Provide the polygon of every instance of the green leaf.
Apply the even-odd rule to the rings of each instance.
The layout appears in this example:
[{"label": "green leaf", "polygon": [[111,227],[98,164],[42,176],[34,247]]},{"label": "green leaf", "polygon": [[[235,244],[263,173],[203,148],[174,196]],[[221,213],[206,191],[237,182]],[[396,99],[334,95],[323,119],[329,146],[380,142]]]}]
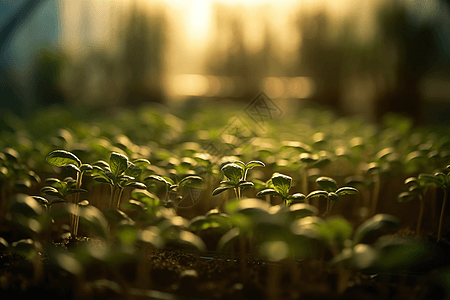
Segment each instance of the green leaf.
[{"label": "green leaf", "polygon": [[397,201],[401,203],[406,202],[413,200],[416,196],[415,194],[408,192],[403,192],[399,194],[397,198]]},{"label": "green leaf", "polygon": [[329,177],[320,177],[316,179],[316,183],[324,190],[328,192],[333,192],[337,190],[338,188],[337,184],[335,180]]},{"label": "green leaf", "polygon": [[404,182],[404,183],[407,187],[416,186],[420,186],[420,181],[419,183],[418,178],[414,177],[411,177],[407,178]]},{"label": "green leaf", "polygon": [[94,168],[97,167],[101,169],[102,170],[110,170],[110,167],[108,163],[102,160],[100,160],[98,161],[93,163],[92,165]]},{"label": "green leaf", "polygon": [[393,216],[385,214],[378,214],[362,223],[356,230],[354,234],[353,241],[353,245],[355,245],[364,242],[364,239],[370,236],[385,230],[394,228],[400,225],[399,219]]},{"label": "green leaf", "polygon": [[140,182],[130,182],[125,185],[125,187],[131,187],[137,189],[145,189],[143,190],[147,189],[147,186],[144,184]]},{"label": "green leaf", "polygon": [[89,205],[89,201],[87,200],[83,200],[79,202],[78,205],[84,207]]},{"label": "green leaf", "polygon": [[55,183],[60,182],[60,180],[56,178],[48,178],[44,180],[46,181],[45,182],[50,185],[54,184]]},{"label": "green leaf", "polygon": [[430,185],[441,186],[441,184],[440,180],[433,175],[429,174],[427,174],[421,173],[423,174],[419,174],[418,179],[426,185]]},{"label": "green leaf", "polygon": [[44,205],[44,206],[49,205],[49,201],[45,198],[38,196],[32,196],[39,204]]},{"label": "green leaf", "polygon": [[301,142],[295,141],[287,141],[283,142],[281,147],[280,150],[282,151],[286,149],[292,148],[297,150],[301,152],[305,152],[310,153],[312,150],[312,148],[308,145]]},{"label": "green leaf", "polygon": [[276,174],[272,176],[271,180],[274,186],[275,191],[276,191],[285,198],[288,196],[289,189],[291,188],[292,178],[289,176],[282,174]]},{"label": "green leaf", "polygon": [[39,191],[43,194],[51,196],[62,197],[62,196],[59,191],[55,188],[50,186],[45,186]]},{"label": "green leaf", "polygon": [[292,217],[292,218],[296,220],[302,218],[309,216],[316,215],[318,214],[318,209],[314,206],[304,203],[296,203],[289,206],[289,213]]},{"label": "green leaf", "polygon": [[355,194],[359,193],[359,190],[355,188],[351,187],[342,187],[338,189],[337,189],[335,193],[340,196],[345,195],[351,194]]},{"label": "green leaf", "polygon": [[234,227],[221,237],[218,243],[217,249],[219,252],[228,250],[228,249],[237,239],[240,235],[240,231],[238,227]]},{"label": "green leaf", "polygon": [[116,152],[112,152],[110,158],[110,165],[111,171],[116,177],[122,174],[127,169],[128,165],[128,158],[124,155],[120,154]]},{"label": "green leaf", "polygon": [[72,153],[64,150],[56,150],[51,152],[47,155],[46,160],[49,164],[56,166],[61,167],[65,166],[69,164],[73,164],[79,168],[82,164],[80,159]]},{"label": "green leaf", "polygon": [[88,228],[89,228],[96,234],[100,237],[106,240],[108,237],[108,223],[103,213],[97,208],[91,205],[80,208],[80,219],[82,223],[86,224]]},{"label": "green leaf", "polygon": [[221,181],[220,184],[222,186],[231,187],[233,188],[238,187],[238,184],[234,183],[230,181]]},{"label": "green leaf", "polygon": [[151,164],[149,160],[141,158],[142,159],[137,159],[132,161],[132,163],[136,165],[138,167],[142,169]]},{"label": "green leaf", "polygon": [[234,161],[234,163],[240,166],[241,166],[244,170],[246,166],[244,162],[240,161]]},{"label": "green leaf", "polygon": [[231,187],[217,187],[217,188],[213,190],[212,195],[215,196],[227,190],[233,188]]},{"label": "green leaf", "polygon": [[80,169],[81,172],[89,171],[93,170],[93,169],[92,165],[88,164],[82,164],[79,169]]},{"label": "green leaf", "polygon": [[175,183],[169,178],[157,175],[151,175],[144,179],[144,182],[148,180],[154,180],[163,183],[169,187]]},{"label": "green leaf", "polygon": [[254,186],[253,182],[247,181],[240,181],[238,185],[239,187],[243,188],[250,187]]},{"label": "green leaf", "polygon": [[84,189],[70,189],[67,193],[67,195],[71,194],[80,193],[87,193],[88,191]]},{"label": "green leaf", "polygon": [[182,186],[190,184],[201,184],[201,183],[203,180],[200,176],[192,175],[188,176],[187,176],[180,180],[179,184],[177,185]]},{"label": "green leaf", "polygon": [[132,177],[136,177],[140,175],[142,171],[141,168],[140,168],[134,164],[130,162],[128,162],[127,169],[125,171],[125,175],[131,176]]},{"label": "green leaf", "polygon": [[320,196],[327,198],[328,198],[328,192],[321,190],[316,190],[318,191],[314,191],[310,193],[306,196],[306,199],[308,199],[316,197],[322,197]]},{"label": "green leaf", "polygon": [[340,201],[338,200],[340,199],[339,195],[333,192],[329,192],[328,195],[328,199],[329,199],[334,202]]},{"label": "green leaf", "polygon": [[68,164],[64,166],[66,169],[75,171],[75,172],[79,173],[81,172],[79,168],[76,165],[72,164]]},{"label": "green leaf", "polygon": [[288,198],[295,200],[296,201],[301,201],[307,198],[306,197],[304,194],[300,193],[296,193],[292,195]]},{"label": "green leaf", "polygon": [[444,173],[440,172],[436,172],[434,175],[436,179],[437,178],[440,183],[440,186],[444,188],[447,188],[448,186],[448,182],[447,177]]},{"label": "green leaf", "polygon": [[241,179],[243,175],[244,171],[243,167],[235,163],[227,163],[221,169],[224,174],[231,182],[238,183]]},{"label": "green leaf", "polygon": [[66,203],[67,201],[67,200],[59,198],[53,200],[48,204],[51,205],[61,203]]},{"label": "green leaf", "polygon": [[301,162],[307,164],[311,164],[316,163],[319,159],[318,155],[316,154],[305,153],[301,153],[299,158]]},{"label": "green leaf", "polygon": [[257,196],[274,195],[279,195],[279,193],[273,189],[269,188],[270,189],[265,189],[258,192],[256,195]]},{"label": "green leaf", "polygon": [[250,161],[250,162],[246,164],[245,168],[248,169],[253,169],[251,168],[259,166],[261,167],[265,167],[265,164],[263,162],[259,161]]},{"label": "green leaf", "polygon": [[105,176],[100,176],[101,175],[97,176],[94,176],[93,179],[97,182],[103,183],[112,184],[112,182],[109,177],[107,178],[103,177]]}]

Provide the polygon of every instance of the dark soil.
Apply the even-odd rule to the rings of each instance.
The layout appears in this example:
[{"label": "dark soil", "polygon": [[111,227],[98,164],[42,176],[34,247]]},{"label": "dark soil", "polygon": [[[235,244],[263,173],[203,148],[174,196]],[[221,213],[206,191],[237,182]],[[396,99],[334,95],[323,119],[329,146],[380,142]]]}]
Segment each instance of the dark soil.
[{"label": "dark soil", "polygon": [[[338,279],[342,273],[338,270],[325,268],[317,261],[296,262],[292,261],[273,263],[256,260],[247,262],[246,271],[242,272],[239,258],[232,262],[223,256],[202,256],[177,250],[166,250],[151,252],[151,269],[147,271],[149,276],[143,285],[135,275],[140,262],[132,261],[122,262],[113,267],[107,267],[101,263],[91,264],[87,268],[83,279],[78,278],[62,270],[53,268],[46,261],[45,257],[40,257],[45,269],[45,277],[39,282],[33,282],[32,264],[19,255],[4,252],[0,254],[0,279],[1,299],[28,299],[40,296],[50,299],[82,299],[86,300],[111,299],[290,299],[413,299],[444,299],[444,291],[433,278],[434,271],[384,274],[365,274],[360,272],[346,271],[349,276],[348,287],[344,293],[338,295],[336,291]],[[59,246],[67,246],[64,242]]]}]

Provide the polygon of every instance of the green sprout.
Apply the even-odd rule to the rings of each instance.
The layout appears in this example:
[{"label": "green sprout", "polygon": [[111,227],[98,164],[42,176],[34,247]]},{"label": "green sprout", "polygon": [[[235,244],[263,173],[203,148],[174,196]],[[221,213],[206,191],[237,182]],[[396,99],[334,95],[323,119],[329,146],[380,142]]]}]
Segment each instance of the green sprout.
[{"label": "green sprout", "polygon": [[144,182],[151,181],[156,181],[164,184],[166,189],[165,198],[165,204],[170,206],[171,204],[169,197],[169,192],[177,189],[181,187],[186,186],[190,184],[198,185],[202,183],[203,179],[199,176],[195,175],[189,175],[180,180],[177,184],[171,178],[164,176],[154,175],[150,175],[144,179]]},{"label": "green sprout", "polygon": [[109,203],[109,208],[118,210],[123,192],[124,187],[125,188],[147,189],[146,185],[137,181],[137,177],[141,174],[142,170],[138,165],[143,167],[151,163],[147,159],[142,159],[134,160],[133,162],[129,161],[128,157],[113,151],[110,156],[110,160],[109,164],[104,161],[99,161],[93,164],[94,165],[94,169],[92,173],[94,180],[100,182],[109,184],[111,187],[111,191]]},{"label": "green sprout", "polygon": [[[82,178],[85,171],[90,171],[94,168],[88,164],[83,164],[77,156],[70,152],[63,150],[54,150],[47,155],[46,160],[49,164],[59,167],[64,167],[70,170],[74,170],[77,174],[76,179],[75,189],[73,190],[75,194],[74,200],[73,204],[77,205],[79,204],[80,196],[80,192],[85,190],[81,190]],[[71,217],[71,225],[70,229],[71,237],[74,238],[77,236],[79,219],[78,214],[75,213],[75,215]],[[66,193],[66,195],[62,194],[63,198],[71,191],[67,185],[60,182],[56,182],[60,188],[60,191]],[[55,192],[55,195],[59,193],[58,189],[54,188],[55,190],[49,187],[50,188],[44,189],[43,193]]]},{"label": "green sprout", "polygon": [[410,177],[406,179],[404,183],[408,187],[408,191],[399,194],[397,200],[401,203],[410,201],[416,198],[418,198],[420,202],[418,219],[416,227],[416,236],[420,235],[420,232],[422,221],[424,210],[424,196],[429,186],[423,179],[423,175],[421,179],[414,177]]},{"label": "green sprout", "polygon": [[439,222],[438,230],[438,234],[437,241],[440,241],[442,233],[442,227],[445,209],[447,197],[447,194],[450,189],[450,165],[448,165],[443,171],[432,174],[419,174],[418,178],[426,184],[434,185],[442,189],[444,193]]},{"label": "green sprout", "polygon": [[236,161],[234,162],[225,164],[221,169],[225,176],[229,180],[221,181],[220,186],[213,190],[212,195],[214,196],[219,194],[225,191],[230,189],[234,189],[237,199],[241,199],[242,190],[247,187],[251,187],[254,186],[254,183],[246,180],[248,171],[254,167],[259,166],[263,167],[266,165],[260,161],[251,161],[246,164],[240,161]]},{"label": "green sprout", "polygon": [[273,195],[281,197],[284,203],[289,206],[290,204],[301,202],[305,200],[305,195],[301,193],[297,193],[290,195],[289,192],[292,182],[292,177],[282,174],[276,173],[272,175],[268,185],[272,187],[258,192],[256,195],[257,196]]},{"label": "green sprout", "polygon": [[341,196],[351,194],[356,194],[360,192],[357,189],[352,187],[344,187],[338,188],[337,182],[333,179],[329,177],[320,177],[316,179],[316,183],[324,190],[317,190],[310,193],[306,196],[307,199],[317,197],[325,197],[327,200],[327,209],[324,215],[329,214],[334,204],[339,201]]}]

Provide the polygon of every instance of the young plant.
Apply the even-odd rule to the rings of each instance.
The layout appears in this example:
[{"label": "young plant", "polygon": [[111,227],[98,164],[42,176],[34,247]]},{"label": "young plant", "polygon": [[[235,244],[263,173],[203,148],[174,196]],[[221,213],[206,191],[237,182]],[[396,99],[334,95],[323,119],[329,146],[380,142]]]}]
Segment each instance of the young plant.
[{"label": "young plant", "polygon": [[215,189],[212,193],[213,196],[217,195],[225,191],[230,189],[234,189],[237,199],[241,199],[241,193],[244,188],[254,186],[253,182],[251,182],[246,180],[248,171],[254,167],[258,166],[265,167],[264,163],[257,161],[251,161],[246,164],[240,161],[236,161],[234,162],[225,164],[221,169],[225,176],[229,180],[221,181],[220,186]]},{"label": "young plant", "polygon": [[150,164],[149,160],[139,159],[132,162],[125,155],[114,152],[111,152],[109,165],[107,162],[101,161],[94,163],[93,177],[96,181],[109,184],[111,187],[111,191],[109,203],[109,208],[118,210],[120,203],[123,189],[129,187],[139,189],[145,189],[147,188],[145,184],[138,182],[136,178],[141,174],[142,170],[138,165],[144,166]]},{"label": "young plant", "polygon": [[281,197],[285,205],[289,205],[303,201],[306,198],[304,194],[300,193],[297,193],[290,195],[289,192],[292,182],[292,177],[282,174],[276,173],[272,175],[269,184],[272,188],[265,189],[257,193],[256,196],[275,195]]},{"label": "young plant", "polygon": [[[70,152],[63,150],[54,150],[47,155],[46,160],[51,165],[59,167],[64,167],[70,170],[74,170],[76,173],[76,183],[74,191],[73,189],[75,195],[73,203],[78,207],[80,196],[80,192],[85,190],[81,190],[82,178],[85,171],[89,171],[93,169],[92,165],[87,164],[83,164],[77,156]],[[71,218],[71,224],[70,228],[71,237],[74,238],[77,236],[79,220],[78,214],[76,212]],[[50,192],[51,188],[47,188],[43,193]],[[63,190],[65,185],[60,184],[60,189]],[[69,192],[66,188],[64,192]],[[65,186],[67,189],[67,184]]]},{"label": "young plant", "polygon": [[424,209],[424,196],[429,186],[423,179],[419,179],[415,177],[410,177],[405,180],[404,184],[408,187],[408,191],[399,194],[397,200],[401,203],[410,201],[418,197],[420,203],[418,219],[416,227],[416,236],[420,236],[420,232],[423,215]]},{"label": "young plant", "polygon": [[9,198],[18,192],[26,192],[35,184],[39,184],[40,180],[39,176],[27,166],[23,159],[19,154],[19,152],[12,148],[7,148],[0,152],[0,199],[3,199],[0,202],[0,222],[2,222],[5,217]]},{"label": "young plant", "polygon": [[339,188],[335,180],[329,177],[320,177],[316,179],[316,183],[324,190],[317,190],[310,193],[306,196],[307,199],[324,196],[327,200],[327,209],[324,215],[329,214],[334,204],[339,201],[341,196],[351,194],[355,194],[360,192],[356,188],[350,187],[343,187]]},{"label": "young plant", "polygon": [[434,185],[442,189],[444,194],[443,199],[440,216],[438,230],[438,234],[437,241],[440,241],[442,233],[442,227],[445,209],[447,198],[448,191],[450,190],[450,164],[441,172],[437,172],[433,174],[419,174],[418,178],[426,184]]},{"label": "young plant", "polygon": [[202,183],[203,179],[199,176],[193,175],[189,175],[180,180],[177,184],[171,178],[164,176],[155,175],[151,175],[144,179],[144,182],[151,181],[156,181],[164,184],[166,189],[165,197],[164,201],[166,205],[170,205],[169,195],[170,191],[173,191],[181,187],[186,186],[190,184],[196,185],[200,185]]}]

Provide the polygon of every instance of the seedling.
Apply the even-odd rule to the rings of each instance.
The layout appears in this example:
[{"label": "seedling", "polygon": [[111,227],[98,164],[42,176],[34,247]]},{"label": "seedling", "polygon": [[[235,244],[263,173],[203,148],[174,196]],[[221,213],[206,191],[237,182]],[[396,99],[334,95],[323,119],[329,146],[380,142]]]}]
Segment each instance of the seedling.
[{"label": "seedling", "polygon": [[137,181],[136,177],[137,177],[141,174],[142,170],[137,164],[144,166],[150,164],[148,160],[142,159],[136,160],[132,162],[128,160],[128,156],[114,152],[112,152],[110,156],[110,160],[109,164],[103,161],[100,161],[94,164],[93,177],[96,181],[109,184],[111,187],[111,191],[109,203],[109,209],[118,209],[120,204],[122,194],[124,188],[147,189],[146,185]]},{"label": "seedling", "polygon": [[230,189],[234,189],[237,199],[241,199],[241,193],[244,188],[254,186],[253,182],[248,181],[246,180],[248,171],[254,167],[259,166],[263,167],[266,165],[259,161],[251,161],[246,164],[240,161],[236,161],[234,162],[225,164],[221,169],[225,176],[229,180],[221,181],[220,186],[215,189],[212,193],[213,196],[217,195],[225,191]]},{"label": "seedling", "polygon": [[404,184],[408,187],[408,191],[399,194],[397,200],[401,203],[410,201],[418,197],[420,203],[418,219],[416,227],[416,235],[419,236],[421,227],[422,220],[424,209],[424,196],[429,186],[423,179],[419,179],[415,177],[410,177],[405,180]]},{"label": "seedling", "polygon": [[[81,190],[82,178],[84,172],[94,169],[91,165],[87,164],[82,164],[81,160],[77,156],[70,152],[63,150],[56,150],[51,152],[47,155],[46,160],[49,164],[60,167],[64,167],[70,170],[76,171],[76,184],[74,192],[75,194],[74,201],[73,203],[78,206],[79,200],[79,193],[84,190]],[[77,236],[79,219],[76,213],[75,215],[71,217],[71,225],[70,229],[71,237],[74,238]],[[55,187],[55,190],[48,188],[41,192],[46,193],[53,192],[57,194],[61,191],[62,192],[66,193],[66,195],[60,194],[65,197],[69,191],[67,185],[59,184],[61,190],[59,191]],[[56,185],[59,182],[55,182]],[[64,197],[61,199],[65,199]]]},{"label": "seedling", "polygon": [[265,189],[257,193],[256,196],[275,195],[281,197],[284,203],[288,206],[294,203],[298,203],[306,199],[305,195],[301,193],[297,193],[290,195],[289,192],[292,182],[292,177],[282,174],[274,173],[269,183],[272,188]]},{"label": "seedling", "polygon": [[19,152],[12,148],[5,148],[0,154],[0,197],[3,201],[0,201],[0,222],[3,220],[6,213],[7,202],[15,192],[26,192],[33,186],[31,185],[40,183],[40,179],[38,175],[27,166],[19,154]]},{"label": "seedling", "polygon": [[437,241],[440,241],[442,232],[442,227],[445,210],[446,203],[447,199],[447,194],[450,189],[450,164],[441,172],[437,172],[433,174],[419,174],[418,178],[426,184],[434,185],[442,189],[444,193],[439,222],[438,230],[438,234]]},{"label": "seedling", "polygon": [[320,177],[316,179],[316,183],[324,190],[317,190],[310,193],[306,196],[307,199],[317,197],[325,197],[327,200],[327,209],[324,215],[329,214],[334,204],[339,201],[341,196],[351,194],[355,194],[360,192],[356,188],[350,187],[343,187],[339,188],[335,180],[329,177]]},{"label": "seedling", "polygon": [[155,175],[151,175],[144,179],[144,182],[152,181],[156,181],[164,184],[165,186],[166,191],[165,195],[165,199],[164,201],[166,205],[168,205],[170,200],[169,195],[170,191],[173,191],[181,187],[187,186],[190,185],[197,185],[195,186],[201,185],[201,184],[203,180],[200,176],[193,175],[189,175],[180,180],[177,184],[171,178],[164,176]]}]

